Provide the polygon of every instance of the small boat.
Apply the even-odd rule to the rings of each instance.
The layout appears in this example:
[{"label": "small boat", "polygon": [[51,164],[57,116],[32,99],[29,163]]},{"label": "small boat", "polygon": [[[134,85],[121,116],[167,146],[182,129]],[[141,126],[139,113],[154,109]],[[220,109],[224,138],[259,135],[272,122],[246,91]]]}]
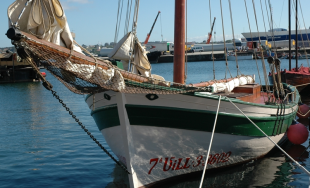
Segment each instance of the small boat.
[{"label": "small boat", "polygon": [[[306,87],[310,85],[310,74],[309,69],[310,67],[298,66],[298,59],[305,59],[309,57],[305,51],[305,55],[301,55],[298,51],[299,47],[296,48],[297,45],[298,47],[298,41],[299,40],[302,40],[307,38],[308,36],[304,36],[305,34],[308,35],[310,31],[306,29],[301,31],[297,30],[297,26],[296,24],[295,37],[298,36],[298,40],[297,41],[296,39],[295,50],[295,52],[291,53],[291,47],[290,45],[289,52],[286,56],[287,59],[289,59],[289,70],[285,70],[280,72],[280,70],[276,71],[281,74],[281,80],[286,83],[291,85],[296,86],[299,92],[303,91]],[[295,59],[296,60],[296,64],[295,68],[291,68],[291,59]],[[272,75],[270,73],[269,78],[272,83],[276,79],[272,79]],[[296,8],[295,12],[297,13],[297,9],[298,5],[297,6],[298,1],[296,1]],[[290,24],[291,20],[289,20],[289,30],[291,29]],[[294,35],[292,35],[288,37],[294,37]],[[291,6],[290,8],[289,6],[289,12],[290,10]],[[296,20],[298,19],[296,15]]]},{"label": "small boat", "polygon": [[[237,59],[240,60],[252,60],[253,58],[253,54],[251,53],[237,53]],[[236,52],[230,52],[227,57],[227,60],[230,61],[236,61]]]}]

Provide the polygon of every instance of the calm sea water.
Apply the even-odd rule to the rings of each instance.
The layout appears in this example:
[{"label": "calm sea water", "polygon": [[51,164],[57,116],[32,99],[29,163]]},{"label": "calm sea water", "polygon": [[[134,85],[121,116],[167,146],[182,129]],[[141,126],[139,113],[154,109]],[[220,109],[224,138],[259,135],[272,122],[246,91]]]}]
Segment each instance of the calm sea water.
[{"label": "calm sea water", "polygon": [[[120,187],[128,187],[128,179],[126,175],[88,136],[71,117],[56,99],[39,83],[17,83],[13,84],[0,84],[0,187]],[[204,187],[309,187],[309,177],[305,174],[293,163],[282,154],[279,150],[275,149],[262,159],[207,175],[204,181]],[[104,146],[110,150],[91,116],[83,96],[72,93],[51,75],[47,73],[47,78],[53,85],[55,90],[80,120]],[[188,62],[188,74],[187,83],[194,83],[213,79],[212,61],[206,62]],[[309,149],[305,151],[303,155],[299,157],[309,144],[309,139],[304,144],[297,146],[293,145],[288,142],[282,147],[310,171]],[[153,64],[152,73],[162,75],[168,80],[172,80],[173,63]],[[256,79],[259,83],[255,60],[239,62],[240,69],[243,74],[256,74]],[[177,181],[164,187],[199,187],[200,177]],[[225,62],[216,61],[216,78],[221,80],[225,75]],[[236,76],[236,70],[234,62],[229,62],[229,66],[232,76]],[[282,60],[282,68],[288,68],[288,60]],[[307,65],[307,60],[300,60],[299,62]],[[307,126],[308,120],[302,121]],[[260,68],[261,61],[257,60]],[[262,68],[261,73],[263,81]]]}]

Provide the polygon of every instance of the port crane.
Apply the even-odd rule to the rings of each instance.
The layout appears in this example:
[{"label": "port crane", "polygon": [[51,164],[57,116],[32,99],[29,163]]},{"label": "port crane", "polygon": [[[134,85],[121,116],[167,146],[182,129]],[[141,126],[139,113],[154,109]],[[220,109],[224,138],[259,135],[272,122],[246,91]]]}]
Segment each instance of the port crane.
[{"label": "port crane", "polygon": [[212,34],[215,22],[216,18],[215,16],[214,19],[211,29],[211,31],[212,32],[208,33],[208,38],[206,42],[206,44],[209,44],[211,40],[212,36]]},{"label": "port crane", "polygon": [[162,12],[158,11],[158,13],[152,26],[150,31],[147,35],[146,40],[145,38],[144,45],[146,45],[147,44],[151,34],[154,26],[160,13]]}]

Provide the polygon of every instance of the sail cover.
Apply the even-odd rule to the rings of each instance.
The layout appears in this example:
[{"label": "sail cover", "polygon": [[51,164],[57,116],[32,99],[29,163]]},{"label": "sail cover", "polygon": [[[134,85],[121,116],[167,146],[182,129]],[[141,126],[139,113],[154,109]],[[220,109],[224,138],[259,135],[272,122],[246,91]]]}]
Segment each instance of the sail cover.
[{"label": "sail cover", "polygon": [[137,37],[131,32],[129,32],[118,42],[108,56],[114,59],[121,60],[127,64],[130,60],[132,64],[132,72],[140,74],[147,77],[151,77],[151,65],[147,58],[146,51],[139,41]]},{"label": "sail cover", "polygon": [[131,58],[131,47],[133,43],[134,36],[132,32],[129,32],[117,43],[113,49],[108,55],[111,58],[120,60],[129,61]]}]

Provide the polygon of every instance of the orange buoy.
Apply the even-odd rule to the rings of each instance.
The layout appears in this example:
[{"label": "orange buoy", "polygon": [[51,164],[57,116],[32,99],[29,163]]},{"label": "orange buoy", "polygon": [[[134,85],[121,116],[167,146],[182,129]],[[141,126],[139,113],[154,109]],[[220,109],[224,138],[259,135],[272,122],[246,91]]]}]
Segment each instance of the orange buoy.
[{"label": "orange buoy", "polygon": [[303,124],[299,123],[297,124],[291,125],[288,129],[287,134],[287,138],[288,136],[289,141],[296,145],[304,143],[308,138],[308,134],[309,134],[307,129]]},{"label": "orange buoy", "polygon": [[301,104],[301,106],[300,104],[297,112],[297,116],[300,118],[308,118],[310,115],[310,111],[309,106],[305,104]]},{"label": "orange buoy", "polygon": [[45,72],[41,72],[42,76],[45,77],[46,77],[46,73]]}]

